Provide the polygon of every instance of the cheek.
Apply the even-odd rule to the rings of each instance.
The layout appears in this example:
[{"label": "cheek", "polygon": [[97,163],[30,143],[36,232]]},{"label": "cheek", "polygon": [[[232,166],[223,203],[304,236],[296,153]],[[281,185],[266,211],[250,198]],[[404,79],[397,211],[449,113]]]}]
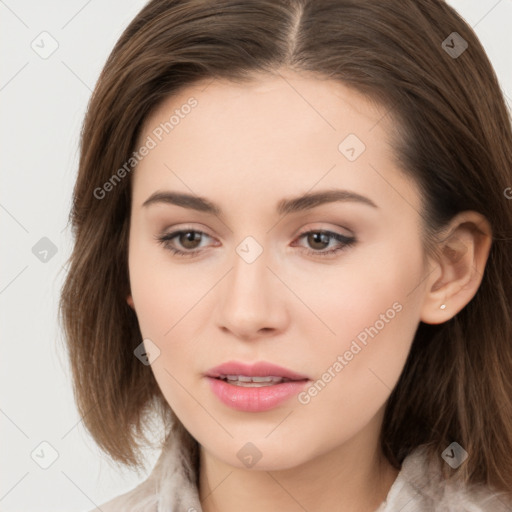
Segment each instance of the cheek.
[{"label": "cheek", "polygon": [[[328,450],[331,443],[342,442],[355,436],[365,428],[385,405],[402,372],[417,325],[417,316],[415,308],[411,304],[395,303],[388,308],[388,302],[382,297],[382,308],[375,302],[364,317],[352,318],[346,322],[353,334],[341,334],[336,342],[327,344],[319,351],[315,350],[315,366],[317,370],[316,378],[298,399],[301,404],[294,418],[307,429],[304,435],[314,440],[311,449],[319,451]],[[321,429],[323,439],[318,439],[317,431]],[[387,322],[379,318],[380,313],[385,315]],[[337,322],[342,333],[343,323]],[[293,431],[287,434],[293,437]]]},{"label": "cheek", "polygon": [[134,238],[130,250],[129,267],[131,292],[134,300],[136,313],[141,333],[143,339],[149,339],[159,348],[159,355],[151,364],[151,369],[166,401],[180,418],[186,417],[192,405],[190,397],[184,390],[190,388],[188,380],[191,374],[191,363],[199,349],[194,341],[193,320],[195,310],[194,306],[201,302],[201,298],[205,293],[207,283],[198,282],[187,271],[186,265],[172,266],[166,259],[165,250],[139,242]]},{"label": "cheek", "polygon": [[[315,351],[319,349],[329,353],[349,348],[352,340],[357,337],[364,343],[366,338],[371,339],[369,331],[382,340],[395,339],[398,344],[402,338],[409,340],[411,328],[413,332],[419,317],[419,297],[414,292],[423,279],[423,256],[420,242],[406,244],[404,249],[403,241],[397,238],[357,250],[340,259],[340,264],[320,267],[315,271],[302,269],[298,272],[287,270],[286,282],[293,282],[295,292],[306,305],[312,314],[294,316],[294,321],[302,322],[301,331],[306,332],[314,327],[322,337],[322,343],[315,343]],[[398,335],[405,329],[403,336]],[[412,320],[406,320],[412,315]]]},{"label": "cheek", "polygon": [[199,279],[195,265],[177,264],[172,262],[170,253],[156,243],[135,235],[131,241],[129,262],[130,284],[139,323],[143,336],[151,338],[152,336],[162,340],[167,343],[175,329],[187,316],[194,306],[199,303],[214,282],[213,276],[202,276],[208,279]]},{"label": "cheek", "polygon": [[[217,277],[212,271],[199,271],[196,265],[175,263],[164,249],[134,237],[130,252],[129,265],[131,292],[134,300],[137,317],[143,339],[149,339],[159,348],[159,355],[150,366],[165,398],[173,410],[180,416],[185,415],[194,404],[185,390],[191,389],[191,383],[197,381],[199,372],[209,367],[199,362],[205,352],[204,339],[204,327],[208,324],[211,310],[215,306],[212,291],[216,282],[223,276],[220,270]],[[199,345],[203,339],[203,346]]]},{"label": "cheek", "polygon": [[314,305],[324,321],[335,334],[326,331],[321,343],[314,343],[318,384],[303,401],[343,406],[353,410],[357,417],[360,406],[374,412],[385,402],[399,378],[408,355],[419,321],[421,302],[421,294],[418,286],[423,276],[421,245],[409,246],[407,252],[394,249],[381,247],[378,252],[380,256],[377,264],[374,254],[367,258],[362,253],[357,261],[352,262],[341,272],[332,275],[322,297]]}]

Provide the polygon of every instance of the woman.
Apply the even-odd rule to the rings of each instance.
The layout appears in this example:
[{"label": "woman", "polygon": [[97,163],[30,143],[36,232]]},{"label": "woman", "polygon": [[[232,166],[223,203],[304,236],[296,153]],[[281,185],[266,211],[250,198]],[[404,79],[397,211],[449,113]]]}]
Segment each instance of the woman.
[{"label": "woman", "polygon": [[81,155],[71,218],[76,239],[61,303],[78,407],[93,438],[116,461],[137,468],[149,430],[162,433],[162,454],[147,481],[97,509],[105,511],[349,510],[353,511],[512,510],[512,293],[511,254],[512,213],[506,191],[512,182],[512,136],[510,119],[496,76],[473,30],[448,6],[440,0],[315,0],[244,1],[151,0],[134,19],[113,49],[92,96],[82,132]]}]

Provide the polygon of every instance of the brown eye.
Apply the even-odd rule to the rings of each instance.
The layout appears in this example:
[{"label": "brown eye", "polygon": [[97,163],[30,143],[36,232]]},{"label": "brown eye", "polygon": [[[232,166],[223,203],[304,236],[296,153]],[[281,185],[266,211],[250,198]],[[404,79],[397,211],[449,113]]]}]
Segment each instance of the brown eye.
[{"label": "brown eye", "polygon": [[329,244],[332,237],[327,234],[323,232],[312,232],[307,235],[307,240],[310,247],[314,249],[321,250],[326,248]]},{"label": "brown eye", "polygon": [[177,237],[179,243],[183,248],[193,250],[191,249],[196,249],[201,241],[202,233],[195,231],[185,231],[180,233]]},{"label": "brown eye", "polygon": [[[299,239],[305,239],[308,247],[305,248],[307,254],[321,256],[332,256],[352,246],[356,243],[356,237],[348,237],[335,232],[319,230],[315,231],[314,230],[303,233],[299,237]],[[334,246],[329,247],[331,242],[334,242]]]},{"label": "brown eye", "polygon": [[198,255],[204,249],[200,246],[202,241],[211,237],[202,231],[192,230],[188,230],[181,230],[166,234],[155,236],[156,240],[175,255],[193,257]]}]

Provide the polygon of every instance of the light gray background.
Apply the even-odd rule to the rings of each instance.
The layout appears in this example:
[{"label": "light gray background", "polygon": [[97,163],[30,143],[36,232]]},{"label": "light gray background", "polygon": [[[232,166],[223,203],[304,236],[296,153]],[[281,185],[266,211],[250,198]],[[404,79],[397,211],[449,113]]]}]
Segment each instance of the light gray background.
[{"label": "light gray background", "polygon": [[[65,272],[65,263],[71,249],[71,236],[66,226],[77,169],[79,133],[87,102],[106,59],[123,30],[144,4],[145,0],[100,0],[45,1],[0,0],[0,39],[2,51],[0,87],[2,159],[0,193],[1,244],[0,293],[2,348],[0,363],[0,429],[2,441],[0,451],[0,510],[4,512],[19,511],[86,511],[132,488],[147,475],[157,455],[154,451],[148,455],[148,471],[142,475],[120,471],[110,466],[83,427],[74,405],[67,359],[60,349],[62,336],[57,321],[57,303]],[[512,0],[450,0],[450,4],[474,27],[496,70],[508,102],[512,108]],[[57,51],[44,60],[30,46],[46,30],[58,43]],[[43,263],[31,250],[45,236],[56,246],[56,254]],[[50,467],[43,469],[38,463],[51,462],[52,449],[39,443],[46,441],[59,455]],[[50,48],[50,40],[46,38],[45,48]]]}]

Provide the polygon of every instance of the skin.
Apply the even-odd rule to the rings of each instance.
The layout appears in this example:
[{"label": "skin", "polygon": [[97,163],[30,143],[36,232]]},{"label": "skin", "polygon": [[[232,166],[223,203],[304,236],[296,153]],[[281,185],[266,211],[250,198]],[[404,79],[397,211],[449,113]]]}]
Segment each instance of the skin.
[{"label": "skin", "polygon": [[[164,102],[145,120],[139,144],[193,95],[199,104],[141,160],[134,173],[129,248],[130,293],[126,300],[136,312],[142,335],[158,346],[160,353],[151,366],[164,397],[182,423],[200,444],[200,495],[204,512],[336,510],[373,511],[384,500],[398,473],[383,457],[378,442],[385,404],[401,373],[419,322],[443,323],[463,308],[477,291],[490,246],[490,228],[476,212],[463,212],[447,226],[438,257],[427,258],[421,236],[421,198],[417,185],[397,168],[387,138],[393,123],[386,110],[339,83],[282,69],[277,75],[256,75],[253,82],[241,85],[217,80],[194,84]],[[210,368],[228,360],[248,362],[269,361],[318,380],[362,331],[374,324],[395,302],[403,307],[307,405],[294,397],[269,412],[238,412],[219,402],[202,375]],[[352,201],[325,203],[307,211],[278,215],[275,207],[280,200],[326,189],[345,189],[369,198],[377,207]],[[207,198],[223,210],[217,215],[163,203],[141,206],[155,191],[179,191]],[[180,229],[206,232],[196,242],[177,237],[168,245],[197,254],[193,257],[178,257],[154,238]],[[326,250],[342,246],[332,237],[323,243],[302,233],[323,229],[356,238],[356,243],[333,255],[321,256]],[[348,134],[355,134],[367,147],[354,162],[349,161],[337,148]],[[249,264],[235,250],[248,235],[254,238],[264,251]],[[253,468],[246,467],[236,454],[250,440],[263,455]]]}]

